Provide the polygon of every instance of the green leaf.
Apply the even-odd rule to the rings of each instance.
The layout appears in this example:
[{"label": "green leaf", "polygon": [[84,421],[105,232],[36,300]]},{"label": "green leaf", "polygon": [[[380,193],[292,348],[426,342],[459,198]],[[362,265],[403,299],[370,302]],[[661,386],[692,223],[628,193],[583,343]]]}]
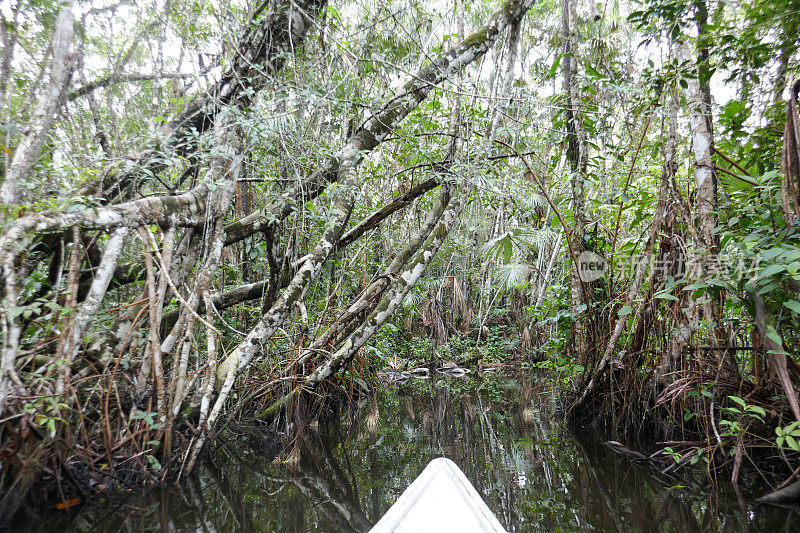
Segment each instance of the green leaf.
[{"label": "green leaf", "polygon": [[618,315],[619,317],[623,317],[628,315],[633,311],[633,307],[629,305],[625,305],[619,310]]},{"label": "green leaf", "polygon": [[768,293],[772,291],[778,287],[777,283],[773,281],[770,281],[770,278],[764,278],[760,281],[768,281],[767,285],[758,290],[758,294],[761,295]]},{"label": "green leaf", "polygon": [[780,349],[782,350],[768,350],[768,354],[776,355],[789,356],[790,354],[784,350]]},{"label": "green leaf", "polygon": [[16,306],[18,307],[14,307],[10,308],[7,312],[7,315],[8,319],[13,319],[22,314],[26,309],[27,311],[27,307],[21,306]]},{"label": "green leaf", "polygon": [[603,75],[597,70],[587,63],[585,66],[585,71],[588,75],[599,79],[603,78]]},{"label": "green leaf", "polygon": [[784,302],[783,305],[788,308],[794,313],[796,314],[800,314],[800,302],[799,302],[795,300],[791,300]]},{"label": "green leaf", "polygon": [[761,256],[762,260],[768,261],[773,260],[782,254],[783,250],[779,247],[775,247],[762,251]]},{"label": "green leaf", "polygon": [[773,325],[767,325],[765,329],[766,329],[766,336],[775,343],[782,348],[783,346],[782,339],[775,329]]},{"label": "green leaf", "polygon": [[159,461],[153,456],[148,454],[146,457],[152,468],[156,471],[161,471],[162,467]]},{"label": "green leaf", "polygon": [[729,394],[728,398],[743,407],[746,407],[746,402],[741,398],[736,396],[730,395]]},{"label": "green leaf", "polygon": [[563,54],[558,54],[554,60],[553,64],[550,69],[548,73],[548,79],[550,79],[554,78],[560,65],[561,59],[563,56]]},{"label": "green leaf", "polygon": [[674,301],[678,301],[679,299],[673,295],[667,292],[661,292],[663,293],[658,293],[653,296],[656,299],[662,299]]},{"label": "green leaf", "polygon": [[763,278],[770,277],[786,270],[786,265],[778,264],[774,264],[768,266],[761,271],[760,276]]},{"label": "green leaf", "polygon": [[688,285],[683,288],[684,291],[692,291],[700,289],[704,289],[708,288],[708,284],[701,282],[697,282]]}]

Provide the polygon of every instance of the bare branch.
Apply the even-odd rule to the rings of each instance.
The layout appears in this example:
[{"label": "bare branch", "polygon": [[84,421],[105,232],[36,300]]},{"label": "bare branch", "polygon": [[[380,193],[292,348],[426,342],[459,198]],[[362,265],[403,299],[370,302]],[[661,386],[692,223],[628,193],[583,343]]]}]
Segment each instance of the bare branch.
[{"label": "bare branch", "polygon": [[75,90],[68,94],[67,100],[71,101],[91,93],[98,89],[121,83],[132,83],[144,81],[153,81],[163,79],[186,79],[193,75],[178,73],[163,73],[161,74],[130,74],[122,76],[109,76],[92,81]]}]

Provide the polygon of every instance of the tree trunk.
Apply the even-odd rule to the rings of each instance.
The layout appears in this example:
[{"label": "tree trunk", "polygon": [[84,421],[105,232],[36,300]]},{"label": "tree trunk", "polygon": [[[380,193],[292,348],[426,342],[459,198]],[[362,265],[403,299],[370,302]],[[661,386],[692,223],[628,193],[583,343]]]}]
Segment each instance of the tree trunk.
[{"label": "tree trunk", "polygon": [[[580,96],[577,77],[578,73],[574,35],[577,19],[574,6],[570,0],[561,0],[562,18],[562,33],[563,45],[562,68],[564,80],[566,139],[567,146],[566,155],[571,173],[572,203],[574,222],[572,230],[572,240],[576,248],[575,252],[579,254],[584,250],[585,220],[585,177],[588,163],[586,139],[580,109]],[[585,357],[587,349],[586,338],[585,312],[589,303],[585,299],[582,282],[580,278],[577,264],[573,261],[570,286],[571,312],[573,319],[573,348],[578,357]]]},{"label": "tree trunk", "polygon": [[[695,204],[698,235],[697,244],[701,277],[707,273],[705,266],[719,251],[718,239],[715,232],[717,224],[717,181],[711,156],[714,150],[712,106],[711,108],[709,51],[707,42],[708,34],[708,14],[705,0],[700,0],[697,4],[697,13],[698,41],[696,49],[697,78],[691,77],[688,81],[687,97],[689,106],[689,116],[692,133],[692,144],[695,166],[694,179],[696,187],[696,197]],[[708,298],[705,294],[700,304],[700,314],[710,325],[715,344],[718,337],[717,330],[720,318],[719,297]]]},{"label": "tree trunk", "polygon": [[0,188],[0,203],[7,205],[21,203],[24,198],[20,187],[29,177],[34,165],[38,160],[72,74],[72,67],[75,57],[70,51],[73,35],[73,18],[71,6],[67,4],[60,11],[56,20],[52,44],[53,53],[48,77],[25,132],[16,149],[11,163],[6,173],[4,182]]},{"label": "tree trunk", "polygon": [[303,390],[311,391],[346,365],[358,351],[394,312],[422,275],[463,210],[470,190],[466,189],[461,194],[458,201],[444,212],[439,223],[424,244],[411,260],[407,267],[400,273],[390,290],[385,293],[380,302],[368,317],[328,359],[305,378],[302,385],[296,388],[261,413],[260,417],[268,419],[274,417],[283,409]]},{"label": "tree trunk", "polygon": [[[208,427],[212,427],[221,411],[239,372],[248,366],[257,353],[263,350],[265,343],[282,324],[298,299],[304,294],[310,283],[317,275],[342,235],[355,201],[355,193],[361,188],[356,169],[365,156],[391,134],[396,126],[423,101],[434,87],[485,54],[505,29],[525,15],[535,0],[509,0],[473,34],[411,77],[397,94],[375,115],[364,123],[336,155],[332,164],[314,173],[311,179],[318,181],[325,177],[339,182],[330,217],[321,239],[277,301],[261,318],[241,343],[235,347],[218,369],[219,395],[208,420]],[[196,457],[206,438],[206,433],[195,444],[191,457]]]},{"label": "tree trunk", "polygon": [[800,79],[792,87],[788,105],[784,138],[781,169],[783,173],[782,190],[782,199],[783,209],[787,222],[790,226],[800,223],[800,115],[798,111],[798,93],[800,93]]}]

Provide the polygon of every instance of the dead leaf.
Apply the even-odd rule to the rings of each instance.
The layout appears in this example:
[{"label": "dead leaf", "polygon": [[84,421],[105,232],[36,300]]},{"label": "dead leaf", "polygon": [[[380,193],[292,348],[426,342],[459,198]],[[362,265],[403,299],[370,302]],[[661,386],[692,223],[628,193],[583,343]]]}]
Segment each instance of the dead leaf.
[{"label": "dead leaf", "polygon": [[80,504],[81,500],[78,498],[72,498],[74,499],[69,499],[58,503],[54,506],[56,509],[61,510],[67,509],[76,505]]}]

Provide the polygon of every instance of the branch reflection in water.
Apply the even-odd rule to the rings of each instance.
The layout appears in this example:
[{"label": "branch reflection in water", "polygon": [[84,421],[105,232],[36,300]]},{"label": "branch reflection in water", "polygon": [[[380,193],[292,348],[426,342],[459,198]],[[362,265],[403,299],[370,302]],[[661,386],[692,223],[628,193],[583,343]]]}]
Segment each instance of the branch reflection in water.
[{"label": "branch reflection in water", "polygon": [[[236,436],[217,446],[197,474],[170,488],[153,489],[111,502],[94,502],[71,511],[53,511],[52,516],[40,516],[34,527],[38,530],[142,531],[147,530],[366,532],[435,456],[446,456],[457,463],[508,531],[629,531],[753,531],[798,530],[800,515],[797,510],[755,505],[752,499],[766,491],[764,487],[745,487],[744,494],[724,494],[705,484],[705,476],[666,477],[636,464],[601,445],[601,436],[569,431],[553,418],[554,404],[543,383],[527,374],[510,372],[457,378],[438,375],[426,380],[412,379],[400,385],[384,383],[374,395],[357,401],[333,422],[316,424],[300,432],[293,446],[283,450],[270,445],[257,428],[249,430],[251,437]],[[299,452],[299,462],[287,465],[286,458]]]}]

